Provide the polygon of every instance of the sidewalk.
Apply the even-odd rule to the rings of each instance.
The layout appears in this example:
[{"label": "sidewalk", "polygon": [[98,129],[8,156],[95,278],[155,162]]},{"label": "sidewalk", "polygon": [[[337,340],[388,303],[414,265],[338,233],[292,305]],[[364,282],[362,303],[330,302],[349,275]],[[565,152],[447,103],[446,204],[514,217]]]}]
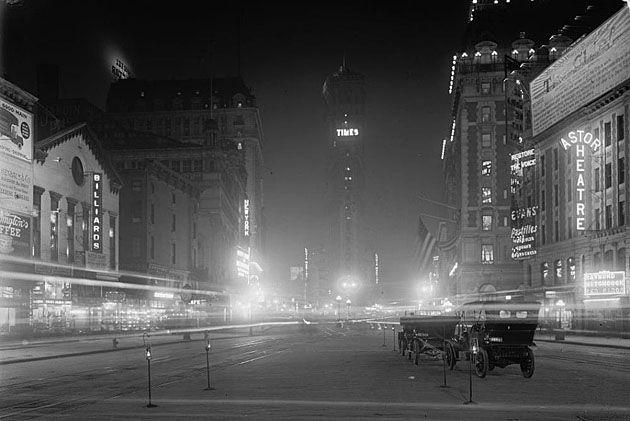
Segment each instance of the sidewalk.
[{"label": "sidewalk", "polygon": [[626,338],[602,336],[590,336],[575,334],[569,331],[565,331],[565,340],[557,340],[554,333],[539,330],[535,333],[534,342],[551,342],[577,345],[603,347],[625,349],[630,349],[630,339]]},{"label": "sidewalk", "polygon": [[[136,334],[120,335],[112,334],[93,336],[81,336],[57,338],[49,338],[36,340],[10,341],[0,341],[0,365],[84,355],[138,348],[143,348],[145,344],[142,334]],[[181,332],[174,334],[168,334],[150,335],[148,339],[152,346],[157,346],[188,341]],[[249,335],[249,328],[234,328],[230,327],[210,332],[210,339],[214,340]],[[204,332],[192,332],[189,340],[204,340]]]}]

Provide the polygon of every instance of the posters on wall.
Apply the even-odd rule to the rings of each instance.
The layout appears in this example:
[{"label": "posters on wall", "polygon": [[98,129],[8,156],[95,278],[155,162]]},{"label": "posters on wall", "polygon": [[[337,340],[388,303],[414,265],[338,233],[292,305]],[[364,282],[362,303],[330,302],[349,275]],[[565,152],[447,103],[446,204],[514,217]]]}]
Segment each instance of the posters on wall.
[{"label": "posters on wall", "polygon": [[30,257],[30,236],[31,230],[30,217],[27,215],[5,211],[0,208],[0,256],[12,256],[26,258]]},{"label": "posters on wall", "polygon": [[532,81],[530,87],[532,110],[532,127],[534,137],[581,107],[618,85],[628,78],[628,70],[630,66],[630,9],[622,8],[613,16],[579,42],[573,46]]},{"label": "posters on wall", "polygon": [[0,98],[0,151],[10,157],[17,158],[30,164],[32,162],[33,140],[33,115],[27,111]]}]

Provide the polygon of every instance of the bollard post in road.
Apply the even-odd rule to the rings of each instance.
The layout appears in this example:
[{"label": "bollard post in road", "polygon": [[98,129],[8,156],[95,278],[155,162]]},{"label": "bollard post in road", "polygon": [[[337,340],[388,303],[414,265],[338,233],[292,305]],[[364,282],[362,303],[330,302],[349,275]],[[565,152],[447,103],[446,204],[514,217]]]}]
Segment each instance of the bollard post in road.
[{"label": "bollard post in road", "polygon": [[395,326],[392,327],[393,337],[393,350],[395,353],[396,349],[396,337]]},{"label": "bollard post in road", "polygon": [[385,325],[382,326],[383,334],[383,342],[382,347],[386,347],[386,329]]},{"label": "bollard post in road", "polygon": [[445,327],[443,324],[443,383],[440,387],[444,388],[448,388],[446,377],[446,364],[447,348],[447,344],[445,334]]},{"label": "bollard post in road", "polygon": [[469,340],[469,395],[469,400],[463,403],[466,404],[471,404],[475,403],[472,398],[473,398],[473,394],[472,373],[472,362],[476,351],[477,350],[473,348],[472,343],[472,335],[470,335]]},{"label": "bollard post in road", "polygon": [[205,349],[206,353],[207,371],[207,388],[203,390],[215,390],[215,388],[211,387],[210,378],[210,373],[209,356],[209,352],[211,349],[211,347],[208,334],[206,332],[206,342]]},{"label": "bollard post in road", "polygon": [[112,341],[113,349],[116,350],[118,349],[119,340],[118,342],[117,338],[113,338]]},{"label": "bollard post in road", "polygon": [[151,388],[151,365],[152,353],[150,340],[148,341],[145,339],[150,337],[145,332],[143,335],[143,341],[145,348],[145,357],[147,361],[148,386],[148,403],[145,407],[149,408],[158,407],[152,403]]}]

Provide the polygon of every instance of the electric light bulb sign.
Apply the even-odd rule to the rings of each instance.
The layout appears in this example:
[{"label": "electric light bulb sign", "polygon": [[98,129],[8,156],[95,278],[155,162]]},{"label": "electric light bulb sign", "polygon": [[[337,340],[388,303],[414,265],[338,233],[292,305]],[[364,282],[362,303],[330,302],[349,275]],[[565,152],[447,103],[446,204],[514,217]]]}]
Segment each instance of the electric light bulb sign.
[{"label": "electric light bulb sign", "polygon": [[340,129],[336,129],[336,133],[338,137],[354,137],[359,135],[359,129],[355,128],[344,128]]},{"label": "electric light bulb sign", "polygon": [[248,199],[244,199],[244,207],[243,205],[244,213],[244,236],[247,237],[250,235],[250,229],[249,208],[249,201]]},{"label": "electric light bulb sign", "polygon": [[92,173],[92,219],[91,242],[91,248],[93,252],[102,252],[102,173]]},{"label": "electric light bulb sign", "polygon": [[523,185],[524,169],[536,166],[536,158],[534,149],[530,149],[511,155],[511,191],[513,199],[510,216],[511,228],[511,239],[512,243],[511,254],[511,258],[515,260],[520,260],[529,258],[537,254],[536,243],[536,235],[538,228],[536,221],[538,212],[538,206],[520,206],[516,199],[517,195]]},{"label": "electric light bulb sign", "polygon": [[625,272],[621,271],[612,272],[606,271],[600,271],[602,272],[590,273],[584,273],[584,296],[601,296],[622,295],[626,295],[626,287]]},{"label": "electric light bulb sign", "polygon": [[577,175],[574,186],[575,190],[575,221],[577,230],[582,231],[586,229],[586,207],[585,198],[586,186],[585,177],[586,169],[585,165],[587,152],[589,154],[597,152],[601,146],[601,142],[590,133],[583,130],[569,131],[567,138],[560,138],[560,145],[567,151],[570,149],[574,150],[573,158],[574,164],[574,169]]},{"label": "electric light bulb sign", "polygon": [[511,255],[512,259],[519,260],[529,258],[537,254],[537,250],[535,246],[535,240],[538,227],[536,223],[536,216],[538,212],[538,206],[522,208],[512,210],[511,215],[511,223],[512,227],[511,232],[512,248]]}]

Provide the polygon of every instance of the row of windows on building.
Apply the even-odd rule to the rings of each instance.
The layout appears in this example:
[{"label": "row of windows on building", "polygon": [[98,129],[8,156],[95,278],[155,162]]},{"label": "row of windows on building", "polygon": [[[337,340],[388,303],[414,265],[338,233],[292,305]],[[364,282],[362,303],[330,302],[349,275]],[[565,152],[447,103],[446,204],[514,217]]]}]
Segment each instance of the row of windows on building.
[{"label": "row of windows on building", "polygon": [[[209,102],[212,102],[212,109],[218,109],[221,101],[215,97],[210,100],[209,96],[202,101],[200,90],[194,90],[194,96],[188,97],[185,102],[182,97],[186,98],[182,89],[178,89],[173,99],[167,100],[160,98],[155,98],[152,102],[156,110],[164,110],[167,102],[171,103],[174,109],[183,109],[185,104],[187,109],[191,108],[196,109],[209,108]],[[233,107],[242,108],[246,102],[246,98],[245,95],[238,93],[232,97],[231,104],[224,102],[222,105],[223,108]],[[147,102],[143,99],[146,97],[144,90],[140,90],[138,93],[139,98],[136,104],[137,109],[146,109]]]},{"label": "row of windows on building", "polygon": [[[203,160],[199,159],[185,159],[181,160],[177,159],[172,159],[170,160],[161,160],[160,163],[166,166],[174,171],[182,173],[199,172],[203,172]],[[143,159],[139,160],[130,160],[120,161],[116,163],[116,169],[123,170],[133,170],[146,168],[147,161]],[[209,162],[209,170],[211,173],[214,169],[214,162]]]},{"label": "row of windows on building", "polygon": [[[621,184],[624,179],[623,172],[626,168],[623,164],[623,157],[619,157],[623,154],[625,145],[622,141],[625,139],[624,122],[624,115],[618,115],[616,118],[616,125],[617,155],[619,160],[618,171],[622,171],[622,175],[619,179]],[[604,131],[604,146],[608,147],[612,145],[612,123],[610,121],[603,123]],[[559,170],[559,155],[558,148],[552,149],[552,169],[555,171]],[[611,178],[611,163],[605,164],[605,178],[606,188],[611,187],[612,183]],[[540,155],[540,175],[545,177],[547,169],[545,155]],[[595,167],[595,174],[594,178],[596,185],[596,190],[599,190],[600,176],[600,168]],[[571,149],[566,150],[567,164],[571,163],[572,159]],[[599,140],[600,131],[599,127],[593,130],[593,137]]]},{"label": "row of windows on building", "polygon": [[[565,260],[561,259],[554,260],[552,265],[545,261],[540,264],[540,272],[542,285],[559,285],[576,283],[576,262],[574,257],[570,257]],[[593,264],[592,271],[597,272],[604,270],[609,271],[626,271],[626,248],[619,248],[616,253],[616,260],[614,250],[608,250],[604,253],[598,252],[593,255]],[[528,285],[532,287],[532,281],[531,266],[528,266]],[[584,270],[586,259],[582,254],[581,261],[582,270]]]},{"label": "row of windows on building", "polygon": [[[90,251],[90,214],[91,208],[89,204],[81,203],[81,216],[76,213],[77,199],[66,198],[67,208],[65,221],[61,220],[60,201],[63,196],[50,191],[50,205],[49,260],[58,263],[60,255],[60,247],[59,242],[61,230],[65,227],[66,233],[66,260],[67,264],[78,263],[75,258],[76,248],[75,240],[76,226],[80,223],[82,251]],[[42,218],[46,214],[41,208],[41,196],[44,190],[34,189],[33,201],[35,213],[33,220],[33,233],[32,256],[37,259],[41,259],[42,245],[41,241],[42,237],[41,226]],[[109,242],[109,265],[110,269],[116,269],[116,216],[110,215],[108,236]]]},{"label": "row of windows on building", "polygon": [[[134,119],[127,120],[127,126],[130,130],[134,130],[150,132],[166,136],[198,136],[203,134],[214,127],[211,119],[203,117],[177,117],[173,119],[169,117],[162,117],[158,118]],[[232,126],[245,126],[245,119],[243,115],[238,114],[231,119]],[[220,116],[220,122],[222,127],[226,127],[227,123],[225,116]]]}]

